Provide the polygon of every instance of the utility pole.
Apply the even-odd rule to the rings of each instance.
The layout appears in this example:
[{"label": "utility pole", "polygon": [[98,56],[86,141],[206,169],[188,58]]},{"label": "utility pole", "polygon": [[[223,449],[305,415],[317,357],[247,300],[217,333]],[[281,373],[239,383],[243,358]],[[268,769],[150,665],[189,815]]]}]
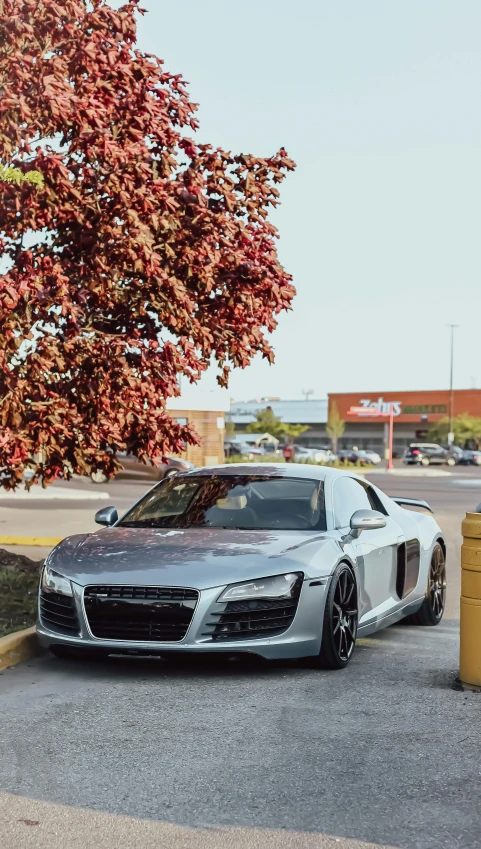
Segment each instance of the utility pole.
[{"label": "utility pole", "polygon": [[447,324],[451,331],[451,342],[450,365],[450,390],[449,413],[449,419],[450,423],[449,425],[448,444],[452,445],[454,441],[453,425],[454,413],[453,376],[454,354],[454,330],[460,325],[452,324]]}]

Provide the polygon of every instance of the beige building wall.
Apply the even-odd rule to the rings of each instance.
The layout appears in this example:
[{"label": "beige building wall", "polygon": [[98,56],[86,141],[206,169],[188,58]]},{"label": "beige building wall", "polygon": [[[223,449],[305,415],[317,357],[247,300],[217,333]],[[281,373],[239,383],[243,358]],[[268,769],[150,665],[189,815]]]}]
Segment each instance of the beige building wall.
[{"label": "beige building wall", "polygon": [[225,415],[230,409],[230,399],[227,393],[223,391],[204,392],[195,390],[190,390],[178,397],[170,400],[167,405],[168,413],[183,423],[186,419],[194,428],[200,439],[200,444],[196,446],[187,446],[184,457],[198,467],[203,466],[218,465],[225,461],[224,447],[225,427]]},{"label": "beige building wall", "polygon": [[177,410],[172,415],[179,419],[187,419],[188,423],[192,425],[200,438],[200,446],[187,446],[187,450],[183,453],[183,457],[198,467],[203,466],[217,465],[223,463],[225,459],[224,448],[225,420],[225,413],[221,411]]}]

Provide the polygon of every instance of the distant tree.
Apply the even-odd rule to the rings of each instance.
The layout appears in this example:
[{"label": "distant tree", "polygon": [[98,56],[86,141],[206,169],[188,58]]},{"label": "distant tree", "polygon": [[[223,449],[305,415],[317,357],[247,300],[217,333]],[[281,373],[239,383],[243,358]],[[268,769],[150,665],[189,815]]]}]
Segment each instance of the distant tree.
[{"label": "distant tree", "polygon": [[[475,443],[478,448],[481,441],[481,418],[473,416],[467,413],[463,413],[453,418],[453,423],[454,443],[463,447],[466,442]],[[450,426],[450,421],[448,417],[444,417],[430,428],[428,434],[428,438],[434,442],[442,444],[447,443]]]},{"label": "distant tree", "polygon": [[250,433],[262,433],[266,432],[280,440],[285,439],[292,441],[298,436],[309,429],[308,427],[300,424],[290,424],[282,422],[281,418],[275,415],[271,407],[269,406],[261,410],[256,415],[256,421],[248,424],[246,430]]},{"label": "distant tree", "polygon": [[332,402],[329,409],[328,421],[326,427],[326,431],[331,440],[333,453],[337,453],[338,438],[342,437],[345,430],[345,423],[340,416],[336,402]]}]

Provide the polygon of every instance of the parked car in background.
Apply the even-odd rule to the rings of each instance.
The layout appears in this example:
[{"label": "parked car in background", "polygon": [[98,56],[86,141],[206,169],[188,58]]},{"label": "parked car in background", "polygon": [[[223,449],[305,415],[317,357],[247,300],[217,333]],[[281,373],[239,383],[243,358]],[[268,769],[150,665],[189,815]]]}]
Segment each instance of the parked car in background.
[{"label": "parked car in background", "polygon": [[412,443],[406,451],[403,462],[408,465],[417,465],[428,466],[432,464],[446,464],[450,466],[454,466],[456,461],[453,456],[449,454],[448,450],[437,444],[433,443]]},{"label": "parked car in background", "polygon": [[481,451],[464,449],[459,446],[452,445],[448,450],[448,456],[453,459],[456,465],[481,465]]},{"label": "parked car in background", "polygon": [[372,450],[366,449],[363,453],[367,456],[369,460],[373,465],[378,465],[381,461],[381,456],[376,452]]},{"label": "parked car in background", "polygon": [[311,458],[311,449],[304,447],[306,446],[301,446],[297,444],[293,444],[295,462],[306,461]]},{"label": "parked car in background", "polygon": [[274,458],[279,456],[281,452],[279,448],[272,444],[264,444],[260,446],[256,446],[255,444],[239,443],[230,443],[228,449],[226,447],[226,456],[240,456],[249,459],[253,459],[259,456],[272,456]]},{"label": "parked car in background", "polygon": [[[160,459],[148,464],[142,463],[134,454],[122,453],[117,456],[122,464],[123,470],[118,473],[118,477],[121,478],[124,472],[133,477],[146,478],[155,481],[159,481],[172,476],[181,471],[188,471],[195,468],[194,464],[180,458],[167,457],[164,462]],[[104,483],[108,480],[103,472],[99,471],[92,474],[91,478],[94,483]]]},{"label": "parked car in background", "polygon": [[338,459],[342,462],[348,462],[361,465],[362,466],[369,465],[373,464],[364,450],[352,449],[343,449],[338,452]]},{"label": "parked car in background", "polygon": [[337,455],[327,446],[323,446],[316,448],[312,448],[316,462],[328,464],[337,461]]},{"label": "parked car in background", "polygon": [[324,462],[324,453],[312,448],[294,444],[294,458],[296,462]]},{"label": "parked car in background", "polygon": [[294,444],[294,454],[296,462],[308,462],[326,464],[333,462],[338,458],[336,456],[329,447],[307,447]]}]

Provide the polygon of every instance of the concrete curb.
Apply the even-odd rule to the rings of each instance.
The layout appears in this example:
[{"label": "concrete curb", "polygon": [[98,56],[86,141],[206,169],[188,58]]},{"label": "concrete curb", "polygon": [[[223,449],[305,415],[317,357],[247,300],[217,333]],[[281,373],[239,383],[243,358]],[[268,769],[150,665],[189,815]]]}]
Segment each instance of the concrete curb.
[{"label": "concrete curb", "polygon": [[0,638],[0,670],[2,670],[28,660],[41,653],[41,649],[37,639],[35,626],[21,631],[16,632]]},{"label": "concrete curb", "polygon": [[437,470],[426,468],[416,468],[410,469],[396,468],[389,470],[385,468],[379,469],[375,468],[366,473],[369,475],[383,475],[390,476],[411,477],[415,478],[416,477],[452,477],[452,472],[441,470]]},{"label": "concrete curb", "polygon": [[18,489],[14,491],[0,488],[0,501],[35,500],[85,501],[93,501],[106,500],[110,498],[109,492],[102,490],[73,489],[71,488],[51,486],[44,488],[40,485],[34,485],[30,490],[22,489]]},{"label": "concrete curb", "polygon": [[0,545],[6,545],[13,546],[17,545],[22,546],[42,546],[46,547],[50,546],[54,546],[61,542],[63,538],[51,537],[43,537],[11,536],[5,535],[0,537]]}]

